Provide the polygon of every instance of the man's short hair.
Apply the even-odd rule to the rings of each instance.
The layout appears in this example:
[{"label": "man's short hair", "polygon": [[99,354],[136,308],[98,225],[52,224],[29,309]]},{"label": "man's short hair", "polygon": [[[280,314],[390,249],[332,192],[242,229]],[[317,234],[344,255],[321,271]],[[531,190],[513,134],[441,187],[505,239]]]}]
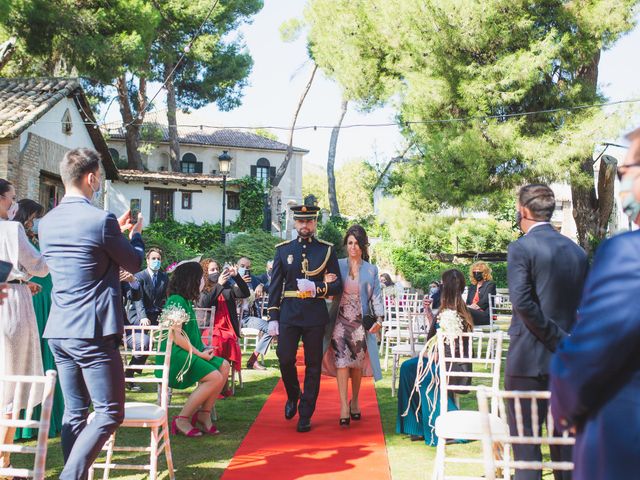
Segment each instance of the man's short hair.
[{"label": "man's short hair", "polygon": [[550,221],[555,207],[555,196],[553,190],[548,186],[544,184],[532,184],[522,187],[519,192],[518,201],[520,206],[528,208],[533,216],[533,220],[544,221]]},{"label": "man's short hair", "polygon": [[60,173],[62,180],[65,185],[73,185],[77,186],[82,178],[89,173],[94,173],[99,170],[101,158],[98,152],[94,150],[85,148],[79,148],[68,151],[64,156],[59,166]]},{"label": "man's short hair", "polygon": [[151,247],[153,248],[149,248],[146,254],[146,258],[147,258],[153,253],[158,253],[162,258],[163,254],[163,253],[161,249],[156,247]]}]

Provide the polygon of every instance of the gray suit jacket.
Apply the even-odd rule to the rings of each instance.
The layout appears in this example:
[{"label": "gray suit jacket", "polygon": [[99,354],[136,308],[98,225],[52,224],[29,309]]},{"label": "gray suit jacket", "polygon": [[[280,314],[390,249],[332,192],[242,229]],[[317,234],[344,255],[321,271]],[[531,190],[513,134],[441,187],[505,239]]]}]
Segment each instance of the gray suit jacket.
[{"label": "gray suit jacket", "polygon": [[123,308],[119,277],[119,267],[131,272],[139,271],[144,255],[144,246],[140,235],[136,234],[130,243],[122,234],[116,218],[113,214],[96,208],[84,197],[64,197],[60,204],[43,218],[39,226],[40,247],[49,267],[53,283],[51,310],[43,337],[51,338],[95,339],[111,335],[121,335],[123,331]]}]

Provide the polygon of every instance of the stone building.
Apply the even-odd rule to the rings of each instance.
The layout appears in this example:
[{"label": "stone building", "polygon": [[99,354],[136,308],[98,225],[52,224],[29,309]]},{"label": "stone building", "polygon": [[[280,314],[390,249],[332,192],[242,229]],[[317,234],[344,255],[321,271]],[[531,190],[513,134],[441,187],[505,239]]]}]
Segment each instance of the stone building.
[{"label": "stone building", "polygon": [[5,178],[14,184],[19,198],[30,198],[42,204],[47,211],[56,206],[64,194],[64,190],[59,173],[58,165],[65,153],[72,148],[93,148],[101,154],[103,179],[116,180],[117,170],[112,160],[101,132],[97,127],[86,97],[77,79],[43,78],[8,79],[0,77],[0,178]]}]

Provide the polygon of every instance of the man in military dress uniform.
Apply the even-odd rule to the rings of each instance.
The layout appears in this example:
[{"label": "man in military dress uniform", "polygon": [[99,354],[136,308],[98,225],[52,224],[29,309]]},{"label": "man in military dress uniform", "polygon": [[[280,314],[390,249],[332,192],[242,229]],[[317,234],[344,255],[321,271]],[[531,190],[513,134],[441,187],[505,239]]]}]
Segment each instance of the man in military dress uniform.
[{"label": "man in military dress uniform", "polygon": [[[305,204],[292,207],[295,228],[298,234],[298,238],[277,245],[269,290],[269,333],[279,337],[277,350],[282,378],[287,392],[288,399],[285,405],[285,418],[292,419],[299,411],[298,432],[308,432],[311,428],[310,420],[314,411],[320,385],[321,366],[323,353],[323,337],[329,318],[325,297],[341,293],[342,285],[337,257],[332,244],[315,238],[319,208],[306,198]],[[305,364],[304,390],[301,394],[296,367],[296,356],[300,337],[303,341]],[[332,282],[324,282],[325,273],[334,273],[338,278]]]}]

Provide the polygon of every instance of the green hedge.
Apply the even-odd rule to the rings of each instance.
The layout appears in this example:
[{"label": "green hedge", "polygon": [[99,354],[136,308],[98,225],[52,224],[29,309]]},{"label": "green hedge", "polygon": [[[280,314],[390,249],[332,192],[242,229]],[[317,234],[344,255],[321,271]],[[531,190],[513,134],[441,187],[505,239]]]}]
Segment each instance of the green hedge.
[{"label": "green hedge", "polygon": [[[386,242],[382,242],[376,245],[374,252],[374,261],[379,264],[381,271],[389,270],[393,273],[399,273],[416,288],[426,290],[432,281],[440,279],[442,273],[446,270],[453,268],[461,270],[469,282],[468,273],[469,267],[473,262],[448,263],[433,259],[423,252],[411,246],[402,246]],[[506,267],[506,262],[488,262],[492,269],[494,280],[499,288],[507,288]]]}]

